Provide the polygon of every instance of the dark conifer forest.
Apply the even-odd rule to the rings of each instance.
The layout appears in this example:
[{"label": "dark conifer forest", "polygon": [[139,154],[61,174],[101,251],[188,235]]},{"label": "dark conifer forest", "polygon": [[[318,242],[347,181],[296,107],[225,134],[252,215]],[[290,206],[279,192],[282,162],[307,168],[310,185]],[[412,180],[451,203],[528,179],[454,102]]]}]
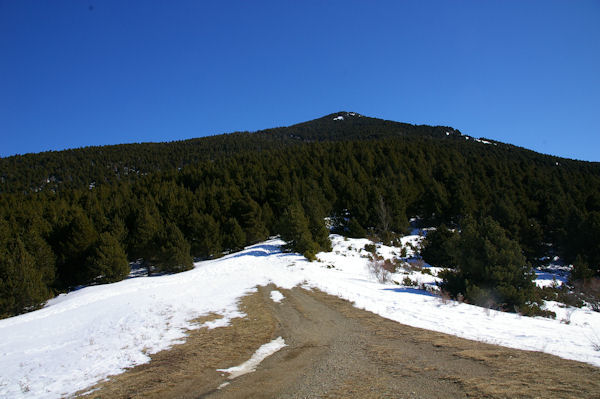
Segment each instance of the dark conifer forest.
[{"label": "dark conifer forest", "polygon": [[[301,252],[311,260],[318,251],[330,249],[324,219],[332,220],[334,232],[356,236],[370,234],[386,241],[407,232],[409,218],[415,217],[426,226],[444,226],[463,233],[458,237],[445,228],[430,238],[433,245],[423,255],[456,270],[445,277],[448,291],[472,296],[474,304],[487,298],[486,287],[494,286],[509,306],[527,302],[530,285],[520,277],[529,275],[529,270],[513,271],[526,265],[537,265],[544,256],[558,256],[575,265],[574,275],[584,279],[600,274],[600,164],[553,157],[499,142],[465,136],[451,127],[410,125],[342,112],[297,125],[254,132],[242,132],[168,143],[129,144],[22,155],[0,159],[0,316],[10,316],[37,308],[49,298],[81,285],[119,281],[129,274],[129,262],[138,261],[151,273],[178,272],[191,268],[193,259],[210,259],[278,234],[289,243],[284,249]],[[486,252],[487,262],[505,262],[500,283],[491,283],[486,274],[479,285],[472,282],[482,268],[468,252]],[[491,243],[501,249],[497,254],[488,248]]]}]

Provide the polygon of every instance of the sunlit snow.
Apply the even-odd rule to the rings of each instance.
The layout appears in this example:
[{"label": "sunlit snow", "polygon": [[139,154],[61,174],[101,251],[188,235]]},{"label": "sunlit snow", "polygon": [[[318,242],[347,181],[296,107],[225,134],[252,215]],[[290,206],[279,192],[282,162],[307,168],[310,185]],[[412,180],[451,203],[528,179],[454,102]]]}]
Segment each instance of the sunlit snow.
[{"label": "sunlit snow", "polygon": [[[132,278],[117,283],[84,288],[53,299],[43,309],[0,321],[0,397],[55,398],[66,396],[91,386],[103,379],[150,360],[149,355],[184,341],[188,330],[204,327],[215,328],[227,325],[232,318],[246,316],[238,309],[238,301],[244,295],[256,291],[256,287],[273,283],[283,290],[298,286],[318,289],[351,301],[358,307],[405,324],[515,348],[540,351],[600,366],[600,353],[593,348],[600,333],[600,313],[548,303],[547,307],[557,313],[557,319],[523,317],[441,299],[434,293],[419,288],[435,286],[438,270],[411,258],[422,237],[415,235],[402,238],[402,243],[406,248],[405,267],[390,275],[386,283],[379,283],[368,269],[369,254],[363,247],[370,242],[365,239],[347,239],[332,234],[333,251],[317,254],[319,261],[311,262],[296,254],[281,253],[282,240],[272,239],[219,259],[195,263],[194,270],[174,275]],[[377,245],[377,254],[387,258],[399,258],[402,249]],[[223,317],[200,326],[192,321],[211,312]],[[405,278],[411,279],[411,286],[404,285]]]},{"label": "sunlit snow", "polygon": [[218,371],[230,374],[228,379],[233,379],[245,374],[255,371],[257,366],[267,357],[278,351],[287,345],[282,337],[278,337],[272,341],[261,346],[252,356],[249,360],[238,366],[234,366],[226,369],[216,369]]},{"label": "sunlit snow", "polygon": [[280,291],[274,290],[270,292],[270,297],[274,302],[279,303],[284,299],[284,296]]}]

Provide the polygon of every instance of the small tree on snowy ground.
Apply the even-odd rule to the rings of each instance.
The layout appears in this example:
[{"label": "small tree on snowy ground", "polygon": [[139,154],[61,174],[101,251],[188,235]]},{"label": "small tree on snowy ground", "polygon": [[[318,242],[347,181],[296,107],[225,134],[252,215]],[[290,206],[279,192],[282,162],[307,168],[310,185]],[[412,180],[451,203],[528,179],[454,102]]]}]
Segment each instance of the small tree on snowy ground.
[{"label": "small tree on snowy ground", "polygon": [[327,251],[331,250],[331,244],[327,234],[324,219],[313,211],[309,211],[309,216],[308,218],[300,202],[295,202],[286,209],[279,223],[279,231],[282,239],[287,242],[283,247],[284,250],[298,252],[302,254],[310,260],[314,260],[316,253],[322,250]]},{"label": "small tree on snowy ground", "polygon": [[294,203],[286,209],[280,222],[280,231],[281,237],[286,243],[283,248],[288,251],[295,251],[301,253],[310,260],[314,259],[315,255],[318,251],[318,246],[313,240],[309,227],[309,223],[304,211],[300,203]]},{"label": "small tree on snowy ground", "polygon": [[101,234],[99,239],[92,253],[87,260],[87,270],[88,276],[87,280],[100,283],[107,283],[119,281],[126,277],[129,273],[130,269],[126,254],[123,248],[117,239],[111,233],[106,232]]},{"label": "small tree on snowy ground", "polygon": [[442,267],[455,267],[453,256],[456,248],[456,241],[459,237],[457,233],[447,228],[445,224],[443,224],[434,231],[429,232],[426,237],[421,254],[424,260],[431,265]]},{"label": "small tree on snowy ground", "polygon": [[320,202],[313,196],[311,196],[305,200],[305,212],[308,222],[309,229],[313,240],[318,246],[320,251],[331,251],[332,249],[331,242],[329,238],[329,231],[325,224],[325,213]]},{"label": "small tree on snowy ground", "polygon": [[525,306],[535,299],[533,278],[534,274],[524,257],[517,242],[509,239],[500,225],[488,216],[479,223],[471,219],[467,219],[456,245],[453,257],[456,269],[452,271],[448,270],[441,273],[442,281],[441,288],[454,297],[462,295],[468,302],[482,306],[512,311]]},{"label": "small tree on snowy ground", "polygon": [[190,245],[185,239],[179,228],[174,223],[168,223],[160,233],[157,242],[159,247],[157,253],[154,264],[157,270],[167,272],[179,272],[191,269],[193,265],[192,259],[190,253]]}]

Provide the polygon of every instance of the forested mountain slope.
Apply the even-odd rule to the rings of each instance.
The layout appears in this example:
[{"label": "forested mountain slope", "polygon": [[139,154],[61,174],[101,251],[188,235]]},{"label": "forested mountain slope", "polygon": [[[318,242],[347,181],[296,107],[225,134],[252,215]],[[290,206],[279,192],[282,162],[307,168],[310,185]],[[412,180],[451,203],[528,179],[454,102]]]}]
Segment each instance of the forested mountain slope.
[{"label": "forested mountain slope", "polygon": [[[394,138],[417,139],[432,138],[458,141],[475,151],[490,151],[491,148],[481,149],[481,143],[493,144],[508,152],[523,151],[515,147],[489,140],[467,143],[466,137],[453,128],[440,126],[413,125],[367,117],[351,112],[339,112],[317,119],[288,127],[268,129],[252,133],[240,132],[166,143],[142,143],[83,148],[13,156],[0,159],[0,192],[24,192],[86,187],[121,180],[131,180],[148,173],[178,168],[201,161],[212,160],[246,151],[253,153],[270,149],[279,149],[293,145],[310,142],[361,140],[372,140],[384,138]],[[532,158],[540,162],[557,162],[558,158],[531,153]],[[578,163],[581,168],[585,163]]]},{"label": "forested mountain slope", "polygon": [[252,133],[240,132],[166,143],[145,143],[95,147],[21,155],[0,159],[0,192],[21,192],[83,187],[93,183],[98,184],[120,180],[131,180],[151,172],[178,168],[201,161],[211,160],[244,152],[254,152],[272,149],[279,149],[296,144],[317,141],[364,140],[388,137],[444,137],[446,130],[455,133],[453,129],[441,127],[418,126],[359,116],[354,113],[340,112],[311,121],[284,128],[275,128]]},{"label": "forested mountain slope", "polygon": [[387,241],[406,230],[409,217],[417,216],[433,226],[443,223],[459,227],[466,217],[492,217],[520,247],[530,263],[551,252],[571,261],[578,257],[597,274],[600,266],[600,164],[551,157],[491,140],[476,140],[448,127],[415,126],[342,112],[297,125],[249,133],[236,133],[169,143],[127,144],[0,158],[0,315],[10,315],[33,309],[49,297],[76,285],[117,281],[128,274],[128,261],[140,260],[151,272],[184,270],[191,267],[192,257],[211,258],[280,233],[294,248],[310,257],[329,246],[323,219],[332,216],[336,231],[355,236],[375,233]]}]

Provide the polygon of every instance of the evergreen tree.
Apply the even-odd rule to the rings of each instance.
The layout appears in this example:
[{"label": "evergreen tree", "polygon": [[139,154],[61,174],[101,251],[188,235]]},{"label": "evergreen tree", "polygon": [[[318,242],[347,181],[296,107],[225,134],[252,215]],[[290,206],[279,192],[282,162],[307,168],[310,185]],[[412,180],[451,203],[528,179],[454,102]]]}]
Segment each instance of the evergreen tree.
[{"label": "evergreen tree", "polygon": [[363,238],[367,236],[367,232],[362,225],[358,222],[356,218],[352,217],[348,221],[346,229],[343,233],[349,237],[356,238]]},{"label": "evergreen tree", "polygon": [[533,291],[534,285],[532,281],[534,274],[525,259],[517,242],[510,240],[500,225],[491,218],[487,217],[479,224],[468,218],[457,242],[457,249],[453,260],[456,267],[456,271],[447,271],[441,275],[443,279],[442,288],[454,296],[462,294],[467,301],[479,305],[503,309],[511,311],[524,306],[534,299]]},{"label": "evergreen tree", "polygon": [[593,211],[588,213],[582,227],[585,238],[581,244],[582,248],[579,252],[585,255],[593,271],[598,275],[600,275],[600,211]]},{"label": "evergreen tree", "polygon": [[581,255],[578,255],[573,265],[573,268],[570,275],[570,279],[571,283],[579,281],[585,281],[589,279],[594,275],[594,271],[589,267],[589,265]]},{"label": "evergreen tree", "polygon": [[125,244],[128,236],[128,231],[126,226],[122,218],[116,216],[110,222],[108,230],[113,237],[121,244]]},{"label": "evergreen tree", "polygon": [[448,200],[447,193],[443,185],[433,179],[427,186],[422,198],[423,211],[426,219],[434,223],[447,218],[445,211],[448,207]]},{"label": "evergreen tree", "polygon": [[227,250],[231,251],[235,251],[239,250],[243,248],[246,242],[246,237],[244,232],[238,222],[235,218],[229,218],[226,222],[223,229],[224,236],[223,237],[223,245]]},{"label": "evergreen tree", "polygon": [[156,256],[157,246],[156,240],[163,223],[162,219],[158,213],[158,211],[154,205],[149,203],[141,204],[140,209],[136,212],[132,230],[134,231],[129,237],[129,255],[130,259],[135,260],[139,259],[150,260]]},{"label": "evergreen tree", "polygon": [[424,260],[431,265],[441,267],[454,268],[455,266],[454,260],[458,236],[458,233],[451,231],[444,223],[434,231],[429,231],[424,242],[421,254]]},{"label": "evergreen tree", "polygon": [[208,258],[217,254],[221,251],[220,233],[218,225],[210,214],[199,214],[198,212],[194,211],[188,219],[185,233],[186,239],[190,242],[191,248],[191,254],[196,257],[204,258]]},{"label": "evergreen tree", "polygon": [[268,235],[268,231],[261,216],[261,207],[249,195],[245,195],[244,197],[234,202],[233,205],[234,215],[235,219],[239,221],[241,227],[245,234],[245,241],[249,243],[255,243],[266,239]]},{"label": "evergreen tree", "polygon": [[273,234],[276,228],[276,221],[275,216],[271,207],[268,202],[264,202],[262,206],[262,219],[263,219],[268,232],[269,232],[269,235]]},{"label": "evergreen tree", "polygon": [[27,226],[27,230],[23,236],[23,242],[27,251],[35,260],[35,267],[41,273],[41,277],[44,284],[49,289],[54,286],[56,278],[56,259],[51,247],[41,236],[35,224],[31,226]]},{"label": "evergreen tree", "polygon": [[106,232],[101,234],[99,239],[92,253],[87,260],[88,282],[105,283],[109,283],[119,281],[123,279],[128,275],[130,270],[125,251],[117,239],[111,233]]},{"label": "evergreen tree", "polygon": [[539,259],[544,255],[544,236],[542,227],[535,219],[531,218],[523,221],[520,228],[519,241],[521,243],[521,247],[528,261],[534,264],[539,263]]},{"label": "evergreen tree", "polygon": [[45,283],[43,273],[35,267],[35,259],[27,252],[24,244],[19,238],[15,239],[4,237],[0,243],[0,318],[6,317],[14,315],[37,308],[46,300],[51,297],[51,293],[48,287]]},{"label": "evergreen tree", "polygon": [[98,235],[93,225],[88,217],[77,207],[73,212],[73,216],[68,226],[54,238],[59,240],[58,245],[58,259],[57,263],[60,280],[63,285],[68,287],[85,283],[88,274],[85,261],[97,240]]},{"label": "evergreen tree", "polygon": [[190,245],[185,239],[179,228],[173,223],[167,223],[164,229],[160,231],[157,240],[158,251],[153,263],[156,271],[163,272],[181,272],[193,268],[193,262],[190,253]]},{"label": "evergreen tree", "polygon": [[281,238],[287,243],[282,247],[287,251],[292,251],[300,253],[310,260],[314,259],[319,247],[313,240],[309,227],[309,223],[302,206],[297,201],[287,208],[282,217],[280,224],[280,230]]},{"label": "evergreen tree", "polygon": [[329,237],[329,232],[325,224],[325,212],[322,207],[321,202],[316,199],[316,196],[310,196],[306,201],[305,214],[308,220],[309,228],[313,241],[318,245],[318,251],[331,251],[332,247]]},{"label": "evergreen tree", "polygon": [[392,213],[381,195],[379,195],[375,207],[378,220],[378,232],[380,237],[384,244],[388,245],[392,237],[391,233],[392,217]]}]

